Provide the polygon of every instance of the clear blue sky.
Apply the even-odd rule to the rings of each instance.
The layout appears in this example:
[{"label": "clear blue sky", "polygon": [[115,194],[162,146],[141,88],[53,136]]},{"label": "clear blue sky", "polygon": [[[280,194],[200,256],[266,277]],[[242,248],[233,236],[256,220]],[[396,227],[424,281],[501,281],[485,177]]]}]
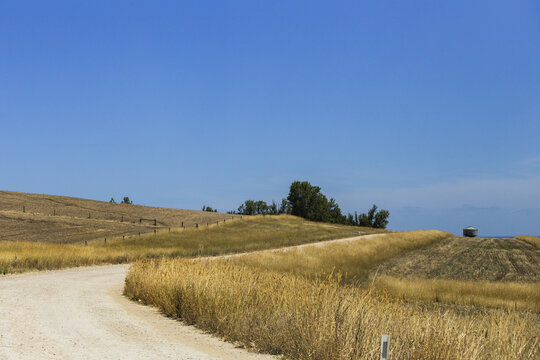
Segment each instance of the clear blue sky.
[{"label": "clear blue sky", "polygon": [[322,187],[325,194],[336,199],[344,211],[367,210],[373,202],[391,211],[390,229],[438,228],[458,233],[463,226],[477,225],[483,235],[540,234],[540,3],[536,1],[349,1],[332,2],[308,1],[0,1],[0,189],[75,196],[104,200],[128,195],[138,204],[199,209],[206,203],[223,211],[234,209],[246,199],[281,200],[293,180],[307,180]]}]

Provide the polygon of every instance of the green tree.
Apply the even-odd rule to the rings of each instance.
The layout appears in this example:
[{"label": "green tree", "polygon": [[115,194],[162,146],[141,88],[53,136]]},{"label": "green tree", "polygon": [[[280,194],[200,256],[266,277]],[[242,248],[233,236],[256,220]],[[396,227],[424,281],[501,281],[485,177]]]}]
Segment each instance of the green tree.
[{"label": "green tree", "polygon": [[280,205],[278,211],[279,214],[291,214],[291,209],[290,202],[286,199],[288,198],[282,198],[281,204]]},{"label": "green tree", "polygon": [[388,210],[383,209],[376,213],[374,217],[373,227],[376,228],[380,228],[385,229],[389,221],[388,218],[390,214]]},{"label": "green tree", "polygon": [[264,215],[268,213],[269,207],[267,203],[264,201],[260,200],[255,202],[255,213],[259,215]]},{"label": "green tree", "polygon": [[109,203],[116,204],[116,202],[112,196],[109,202]]},{"label": "green tree", "polygon": [[246,215],[255,215],[256,211],[255,201],[253,200],[246,200],[243,204],[239,206],[238,211],[239,214]]},{"label": "green tree", "polygon": [[319,193],[320,189],[319,187],[313,186],[307,181],[302,182],[298,181],[294,181],[290,186],[289,194],[287,198],[291,206],[291,214],[305,218],[307,218],[309,210],[312,205],[314,201],[314,197]]},{"label": "green tree", "polygon": [[368,216],[366,213],[362,213],[359,215],[358,222],[358,226],[367,227],[371,227],[372,225],[372,223],[368,220]]},{"label": "green tree", "polygon": [[335,223],[342,224],[346,222],[346,218],[342,213],[340,208],[335,199],[331,198],[329,204],[330,208],[330,212],[331,222]]},{"label": "green tree", "polygon": [[309,220],[316,221],[330,222],[332,218],[330,211],[331,205],[326,196],[320,192],[321,188],[313,185],[306,181],[295,181],[291,184],[288,197],[287,198],[291,206],[291,214],[302,217]]},{"label": "green tree", "polygon": [[261,215],[268,214],[269,212],[269,207],[267,203],[266,202],[261,200],[257,201],[251,200],[246,200],[238,209],[237,213],[244,215]]},{"label": "green tree", "polygon": [[368,212],[367,217],[369,224],[373,224],[376,212],[378,207],[374,204],[370,210]]},{"label": "green tree", "polygon": [[385,229],[389,221],[388,220],[390,214],[388,210],[382,209],[377,211],[378,207],[374,204],[367,214],[365,213],[360,214],[358,221],[358,225],[361,226],[367,227],[380,228]]},{"label": "green tree", "polygon": [[128,196],[125,196],[121,202],[121,204],[131,204],[133,203],[129,198]]},{"label": "green tree", "polygon": [[272,215],[277,215],[278,213],[278,207],[275,201],[272,201],[272,203],[269,207],[268,213]]}]

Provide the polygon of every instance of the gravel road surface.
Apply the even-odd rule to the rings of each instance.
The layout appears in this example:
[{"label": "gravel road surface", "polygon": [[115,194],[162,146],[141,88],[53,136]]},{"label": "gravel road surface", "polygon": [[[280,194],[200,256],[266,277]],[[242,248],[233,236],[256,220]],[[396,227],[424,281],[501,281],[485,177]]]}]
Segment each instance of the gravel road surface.
[{"label": "gravel road surface", "polygon": [[203,360],[214,359],[242,360],[277,359],[271,356],[252,353],[204,333],[193,327],[160,315],[156,309],[135,303],[122,296],[123,284],[128,269],[128,265],[112,265],[80,268],[56,271],[38,272],[0,277],[0,359],[193,359]]}]

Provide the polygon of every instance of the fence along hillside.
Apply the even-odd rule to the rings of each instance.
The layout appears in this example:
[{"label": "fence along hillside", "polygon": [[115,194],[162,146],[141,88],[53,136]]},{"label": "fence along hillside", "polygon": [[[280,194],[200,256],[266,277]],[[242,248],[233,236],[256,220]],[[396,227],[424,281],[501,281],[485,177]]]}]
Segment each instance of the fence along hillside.
[{"label": "fence along hillside", "polygon": [[43,241],[63,243],[84,241],[102,237],[128,235],[151,232],[157,229],[181,227],[194,227],[198,224],[214,223],[236,217],[236,215],[189,210],[142,206],[138,205],[116,204],[108,202],[61,196],[25,193],[6,191],[0,191],[0,224],[3,230],[0,234],[0,240],[12,240]]}]

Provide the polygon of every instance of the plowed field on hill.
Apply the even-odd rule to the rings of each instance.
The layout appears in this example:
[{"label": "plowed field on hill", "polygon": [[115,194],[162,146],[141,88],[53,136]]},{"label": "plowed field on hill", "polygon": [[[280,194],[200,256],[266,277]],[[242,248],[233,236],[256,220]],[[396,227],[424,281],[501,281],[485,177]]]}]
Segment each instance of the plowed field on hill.
[{"label": "plowed field on hill", "polygon": [[[60,196],[23,193],[6,191],[0,191],[0,240],[39,241],[58,243],[74,243],[101,238],[150,232],[170,227],[193,227],[197,224],[205,224],[232,218],[236,216],[227,214],[189,210],[164,208],[122,204],[115,204],[107,202]],[[153,219],[156,219],[155,227]]]},{"label": "plowed field on hill", "polygon": [[525,241],[511,238],[500,239],[492,238],[474,238],[454,237],[434,244],[428,247],[410,252],[383,264],[373,271],[381,275],[387,275],[395,277],[409,277],[431,279],[473,280],[524,282],[540,282],[540,250],[533,245]]}]

